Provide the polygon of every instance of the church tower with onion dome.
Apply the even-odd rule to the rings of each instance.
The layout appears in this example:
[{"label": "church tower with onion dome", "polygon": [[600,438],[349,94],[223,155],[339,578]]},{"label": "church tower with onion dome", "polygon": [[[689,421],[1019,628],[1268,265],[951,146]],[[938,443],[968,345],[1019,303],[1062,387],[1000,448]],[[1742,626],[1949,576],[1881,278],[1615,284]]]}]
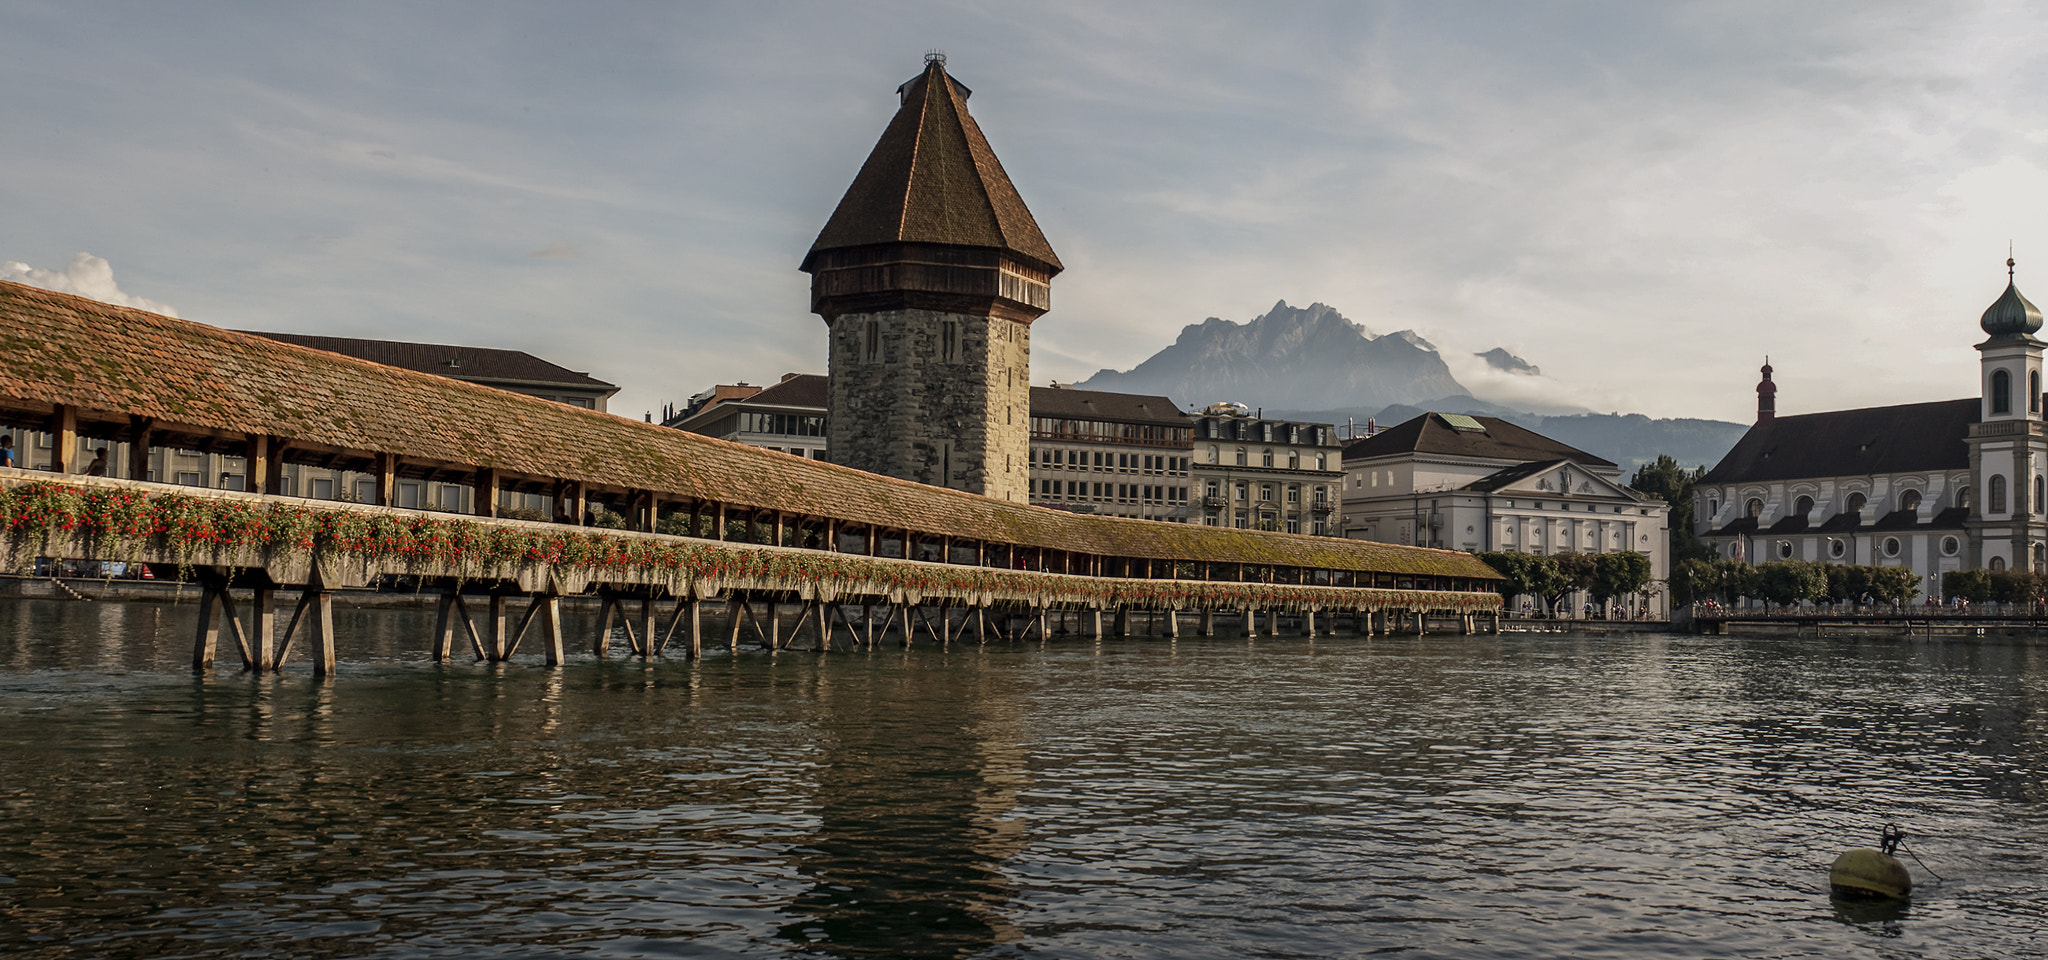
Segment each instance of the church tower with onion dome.
[{"label": "church tower with onion dome", "polygon": [[812,309],[829,325],[828,404],[832,460],[857,469],[1022,502],[1028,500],[1031,324],[1050,308],[1050,280],[1063,268],[966,107],[971,92],[946,72],[944,55],[933,53],[921,74],[898,87],[898,109],[800,266],[812,276]]},{"label": "church tower with onion dome", "polygon": [[2043,418],[2043,342],[2035,336],[2043,324],[2042,312],[2018,292],[2013,276],[2015,262],[2008,258],[2008,287],[1983,314],[1979,325],[1988,338],[1980,344],[1981,412],[1968,437],[1971,471],[1981,495],[1973,502],[1968,523],[1980,548],[1979,565],[2024,570],[2048,567],[2048,514],[2044,514],[2044,497],[2048,497],[2048,421]]}]

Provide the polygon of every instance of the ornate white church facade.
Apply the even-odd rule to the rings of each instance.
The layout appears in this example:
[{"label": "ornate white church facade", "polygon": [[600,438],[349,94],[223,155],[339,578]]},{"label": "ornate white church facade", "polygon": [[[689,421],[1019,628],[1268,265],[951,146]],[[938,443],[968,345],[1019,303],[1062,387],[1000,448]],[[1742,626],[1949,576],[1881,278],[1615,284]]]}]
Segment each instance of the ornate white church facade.
[{"label": "ornate white church facade", "polygon": [[1695,485],[1696,531],[1722,557],[1758,562],[1786,559],[1907,567],[1920,574],[1922,595],[1940,596],[1940,574],[1955,569],[2048,569],[2048,418],[2044,418],[2042,385],[2044,342],[2036,337],[2044,318],[2009,279],[2007,289],[1981,317],[1980,392],[1973,398],[1780,417],[1775,415],[1775,387],[1767,361],[1758,386],[1758,420],[1729,453]]}]

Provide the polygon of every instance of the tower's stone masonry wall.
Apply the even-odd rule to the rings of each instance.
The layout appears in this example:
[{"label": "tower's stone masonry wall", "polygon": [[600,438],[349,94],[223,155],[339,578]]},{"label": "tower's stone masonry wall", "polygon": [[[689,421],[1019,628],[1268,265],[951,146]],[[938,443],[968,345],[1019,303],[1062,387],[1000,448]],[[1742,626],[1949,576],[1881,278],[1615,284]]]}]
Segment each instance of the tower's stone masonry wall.
[{"label": "tower's stone masonry wall", "polygon": [[828,395],[832,458],[840,464],[875,473],[1021,502],[1028,500],[1029,440],[1029,324],[972,315],[908,309],[840,315],[831,322]]}]

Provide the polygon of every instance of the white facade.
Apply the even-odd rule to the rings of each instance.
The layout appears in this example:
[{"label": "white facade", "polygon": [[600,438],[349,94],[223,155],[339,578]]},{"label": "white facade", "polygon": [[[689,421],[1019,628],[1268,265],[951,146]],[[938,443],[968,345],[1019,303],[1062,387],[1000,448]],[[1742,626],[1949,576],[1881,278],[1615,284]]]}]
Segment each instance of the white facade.
[{"label": "white facade", "polygon": [[[1354,444],[1345,454],[1342,502],[1344,534],[1352,538],[1478,553],[1500,551],[1539,554],[1636,552],[1649,558],[1653,584],[1669,577],[1669,505],[1627,489],[1616,466],[1492,418],[1450,418],[1428,414],[1386,432],[1415,434],[1375,445],[1372,437]],[[1668,616],[1668,594],[1655,588],[1641,613],[1660,619]],[[1546,459],[1520,460],[1515,452]],[[1577,460],[1557,454],[1579,453]]]}]

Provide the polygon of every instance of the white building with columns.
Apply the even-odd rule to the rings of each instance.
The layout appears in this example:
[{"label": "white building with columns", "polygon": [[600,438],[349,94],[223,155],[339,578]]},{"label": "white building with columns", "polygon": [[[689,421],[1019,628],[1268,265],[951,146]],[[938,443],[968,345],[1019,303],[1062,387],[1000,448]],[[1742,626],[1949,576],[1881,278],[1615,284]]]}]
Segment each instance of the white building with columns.
[{"label": "white building with columns", "polygon": [[2044,419],[2042,383],[2044,342],[2036,338],[2044,318],[2009,279],[2008,287],[1981,317],[1979,395],[1964,399],[1779,417],[1775,413],[1776,388],[1768,361],[1762,369],[1756,422],[1729,454],[1695,485],[1696,532],[1723,557],[1759,562],[1780,559],[1907,567],[1920,574],[1922,595],[1939,596],[1941,573],[1959,569],[2042,569],[2048,565],[2048,419]]},{"label": "white building with columns", "polygon": [[[1627,488],[1616,464],[1497,418],[1429,413],[1353,442],[1344,449],[1343,535],[1356,539],[1475,552],[1503,551],[1535,554],[1637,552],[1649,558],[1653,583],[1669,578],[1669,504]],[[1654,589],[1646,603],[1635,603],[1634,610],[1659,620],[1669,615],[1667,590]]]}]

